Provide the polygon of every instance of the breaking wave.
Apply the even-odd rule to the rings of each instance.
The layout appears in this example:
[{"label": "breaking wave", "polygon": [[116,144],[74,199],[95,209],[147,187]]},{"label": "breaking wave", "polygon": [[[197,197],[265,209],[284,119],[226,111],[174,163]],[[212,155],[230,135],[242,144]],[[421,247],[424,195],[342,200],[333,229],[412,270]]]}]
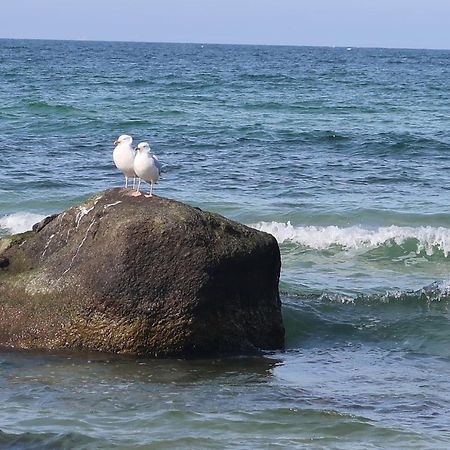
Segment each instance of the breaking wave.
[{"label": "breaking wave", "polygon": [[256,229],[272,234],[280,244],[287,243],[292,243],[316,250],[324,250],[338,247],[343,250],[358,249],[372,249],[384,246],[392,247],[397,246],[403,247],[407,250],[414,251],[418,254],[423,253],[430,256],[437,252],[442,252],[446,258],[450,253],[450,228],[425,226],[416,227],[400,226],[392,226],[369,229],[358,226],[343,227],[333,226],[294,226],[289,222],[285,223],[273,222],[260,222],[250,226]]},{"label": "breaking wave", "polygon": [[24,232],[30,230],[34,224],[42,220],[46,216],[38,214],[26,212],[20,212],[0,217],[0,232],[13,234],[18,233]]},{"label": "breaking wave", "polygon": [[309,344],[316,345],[318,341],[331,341],[335,343],[343,340],[348,343],[363,344],[388,345],[393,348],[450,358],[449,310],[450,300],[450,279],[433,283],[418,290],[388,292],[381,294],[351,296],[339,293],[324,292],[316,296],[283,293],[283,312],[288,349],[294,349]]}]

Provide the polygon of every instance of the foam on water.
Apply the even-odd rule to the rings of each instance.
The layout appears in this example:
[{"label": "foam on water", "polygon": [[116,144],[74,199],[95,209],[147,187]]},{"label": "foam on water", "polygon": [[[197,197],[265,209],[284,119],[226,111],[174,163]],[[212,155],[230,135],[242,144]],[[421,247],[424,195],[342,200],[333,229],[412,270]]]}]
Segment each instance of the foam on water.
[{"label": "foam on water", "polygon": [[40,221],[45,217],[44,215],[27,212],[20,212],[0,217],[0,231],[5,231],[12,234],[24,232],[31,229],[34,224]]},{"label": "foam on water", "polygon": [[251,225],[252,227],[272,234],[280,244],[289,242],[301,245],[316,250],[323,250],[338,246],[345,250],[354,249],[371,249],[382,246],[397,245],[401,246],[409,240],[414,240],[417,254],[423,252],[430,256],[437,250],[444,253],[446,258],[450,252],[450,228],[425,226],[417,227],[402,227],[393,225],[388,227],[381,227],[374,229],[370,229],[359,226],[342,227],[334,226],[294,226],[288,221],[287,223],[271,222],[261,222]]},{"label": "foam on water", "polygon": [[450,297],[450,278],[446,279],[441,282],[437,283],[437,287],[440,292],[442,292],[443,295],[446,295]]}]

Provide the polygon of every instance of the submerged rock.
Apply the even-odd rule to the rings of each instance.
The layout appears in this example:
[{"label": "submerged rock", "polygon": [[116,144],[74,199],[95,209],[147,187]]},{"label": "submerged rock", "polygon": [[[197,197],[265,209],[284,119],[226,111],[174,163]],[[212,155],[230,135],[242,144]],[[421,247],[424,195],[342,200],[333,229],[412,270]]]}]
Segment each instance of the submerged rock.
[{"label": "submerged rock", "polygon": [[33,231],[0,239],[0,347],[93,350],[153,356],[202,356],[253,352],[259,349],[280,349],[285,344],[278,287],[280,264],[279,248],[273,236],[179,202],[162,198],[130,197],[130,191],[113,188],[38,224]]}]

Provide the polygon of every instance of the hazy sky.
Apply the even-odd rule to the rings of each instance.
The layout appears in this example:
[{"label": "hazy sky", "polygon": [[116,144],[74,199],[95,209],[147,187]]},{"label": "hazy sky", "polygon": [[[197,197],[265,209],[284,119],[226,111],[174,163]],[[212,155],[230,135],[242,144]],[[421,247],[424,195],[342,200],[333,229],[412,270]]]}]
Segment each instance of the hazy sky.
[{"label": "hazy sky", "polygon": [[128,40],[162,42],[241,43],[346,46],[434,48],[450,48],[450,0],[0,0],[0,37],[15,38],[82,39],[93,40]]}]

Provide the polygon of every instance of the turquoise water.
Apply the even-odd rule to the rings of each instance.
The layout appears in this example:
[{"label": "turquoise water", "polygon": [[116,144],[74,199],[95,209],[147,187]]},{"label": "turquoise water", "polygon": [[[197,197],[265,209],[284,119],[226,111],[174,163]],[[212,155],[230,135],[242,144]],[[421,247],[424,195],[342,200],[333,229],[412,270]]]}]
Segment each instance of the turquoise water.
[{"label": "turquoise water", "polygon": [[148,139],[166,169],[155,193],[208,209],[274,234],[280,244],[283,262],[281,288],[287,335],[287,351],[256,358],[238,358],[209,361],[153,361],[97,355],[45,354],[8,352],[0,353],[0,447],[14,448],[364,448],[449,448],[450,403],[450,211],[450,128],[450,51],[196,45],[30,41],[0,40],[0,235],[24,230],[45,215],[59,211],[100,190],[123,183],[111,161],[112,141],[121,133],[131,134],[137,142]]}]

